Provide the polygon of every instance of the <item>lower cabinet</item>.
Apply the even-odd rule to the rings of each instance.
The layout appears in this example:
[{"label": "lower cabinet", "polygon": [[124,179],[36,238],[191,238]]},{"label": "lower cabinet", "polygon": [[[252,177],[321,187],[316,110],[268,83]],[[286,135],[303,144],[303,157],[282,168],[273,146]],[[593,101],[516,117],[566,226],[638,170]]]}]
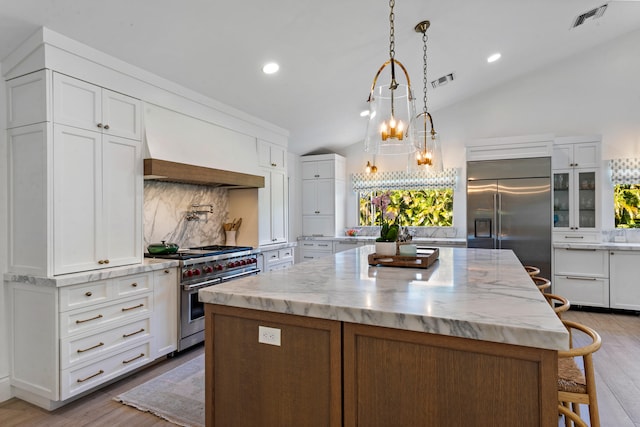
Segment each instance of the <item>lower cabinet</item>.
[{"label": "lower cabinet", "polygon": [[11,353],[11,380],[16,396],[50,410],[62,405],[65,401],[151,361],[176,349],[177,339],[177,269],[173,268],[57,288],[23,283],[10,283]]},{"label": "lower cabinet", "polygon": [[610,308],[640,311],[640,284],[637,279],[640,275],[640,252],[632,251],[610,251],[609,255],[610,271]]},{"label": "lower cabinet", "polygon": [[572,305],[580,305],[609,308],[609,254],[608,250],[569,248],[555,248],[554,253],[554,275],[552,283],[553,293],[561,295],[569,300]]},{"label": "lower cabinet", "polygon": [[302,240],[297,244],[300,249],[300,260],[305,261],[326,256],[333,254],[333,241],[329,240]]},{"label": "lower cabinet", "polygon": [[294,264],[294,247],[270,250],[266,250],[261,253],[262,257],[263,257],[261,270],[266,272],[270,271],[287,269]]},{"label": "lower cabinet", "polygon": [[[206,304],[205,374],[208,385],[205,396],[206,426],[290,425],[295,426],[455,426],[469,425],[548,426],[557,424],[557,385],[554,379],[557,371],[557,356],[555,351],[301,316]],[[281,339],[276,345],[260,342],[259,327],[276,328]],[[464,410],[460,410],[460,396],[464,396]]]}]

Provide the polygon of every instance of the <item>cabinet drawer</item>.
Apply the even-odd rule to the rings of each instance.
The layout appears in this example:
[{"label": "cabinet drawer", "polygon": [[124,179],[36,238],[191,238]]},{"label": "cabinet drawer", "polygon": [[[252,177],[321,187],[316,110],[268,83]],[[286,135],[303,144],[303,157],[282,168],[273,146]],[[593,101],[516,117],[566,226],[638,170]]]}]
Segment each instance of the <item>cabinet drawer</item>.
[{"label": "cabinet drawer", "polygon": [[63,338],[122,320],[139,316],[148,315],[152,310],[152,293],[134,298],[123,299],[111,304],[105,304],[87,309],[64,312],[60,314],[60,337]]},{"label": "cabinet drawer", "polygon": [[98,333],[77,337],[65,338],[61,340],[61,368],[65,369],[78,364],[101,357],[102,355],[110,353],[119,348],[123,348],[137,342],[148,340],[150,337],[150,318],[145,318]]},{"label": "cabinet drawer", "polygon": [[602,277],[607,278],[609,275],[609,262],[608,251],[604,250],[582,249],[574,249],[556,248],[554,251],[554,274],[575,276]]},{"label": "cabinet drawer", "polygon": [[609,307],[609,279],[589,278],[574,276],[561,276],[555,275],[552,286],[553,293],[561,295],[568,299],[572,305],[582,305],[596,307]]},{"label": "cabinet drawer", "polygon": [[137,368],[151,361],[150,354],[150,342],[146,342],[117,354],[83,367],[61,370],[61,400],[64,400],[77,394],[83,392],[118,376],[126,372]]},{"label": "cabinet drawer", "polygon": [[329,256],[333,253],[324,251],[308,250],[303,250],[301,253],[301,261],[303,261],[324,257]]},{"label": "cabinet drawer", "polygon": [[598,232],[592,232],[584,231],[572,232],[568,231],[564,232],[560,231],[553,231],[553,241],[561,243],[596,243],[600,242],[601,237]]},{"label": "cabinet drawer", "polygon": [[328,240],[326,241],[301,241],[298,245],[304,250],[323,251],[332,252],[333,248],[333,242]]},{"label": "cabinet drawer", "polygon": [[118,296],[128,296],[137,294],[149,291],[152,289],[152,282],[149,274],[140,274],[142,275],[128,276],[117,280],[116,287]]},{"label": "cabinet drawer", "polygon": [[278,250],[278,258],[282,261],[288,260],[292,258],[293,258],[294,255],[293,248],[284,248],[286,249],[282,249]]},{"label": "cabinet drawer", "polygon": [[108,279],[103,281],[100,281],[66,287],[61,288],[59,295],[60,311],[65,311],[101,303],[107,302],[109,298],[109,283]]}]

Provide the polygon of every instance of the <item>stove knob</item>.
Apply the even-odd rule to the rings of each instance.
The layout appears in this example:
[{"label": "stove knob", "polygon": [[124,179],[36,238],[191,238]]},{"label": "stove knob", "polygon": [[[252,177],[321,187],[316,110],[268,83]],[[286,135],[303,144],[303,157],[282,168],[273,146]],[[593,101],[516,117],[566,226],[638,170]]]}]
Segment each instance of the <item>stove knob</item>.
[{"label": "stove knob", "polygon": [[193,272],[190,270],[186,270],[185,272],[184,270],[183,276],[190,277],[194,276],[193,275]]},{"label": "stove knob", "polygon": [[227,264],[227,268],[233,268],[235,266],[234,262],[230,262]]},{"label": "stove knob", "polygon": [[203,273],[212,273],[213,271],[213,267],[211,266],[205,266],[203,269]]},{"label": "stove knob", "polygon": [[245,265],[247,264],[247,260],[242,260],[241,259],[240,264],[244,266]]},{"label": "stove knob", "polygon": [[216,264],[216,269],[219,271],[223,270],[224,267],[220,264],[218,264],[217,266]]},{"label": "stove knob", "polygon": [[257,263],[257,259],[256,258],[252,258],[251,261],[252,264],[256,264]]},{"label": "stove knob", "polygon": [[193,274],[197,276],[201,274],[201,273],[200,269],[197,268],[193,270]]}]

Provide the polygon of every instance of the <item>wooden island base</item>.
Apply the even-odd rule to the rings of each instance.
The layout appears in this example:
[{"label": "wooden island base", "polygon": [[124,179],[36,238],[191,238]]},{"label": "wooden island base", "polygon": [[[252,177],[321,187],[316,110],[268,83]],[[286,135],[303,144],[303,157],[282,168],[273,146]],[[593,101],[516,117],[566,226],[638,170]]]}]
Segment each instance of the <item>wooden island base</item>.
[{"label": "wooden island base", "polygon": [[[557,426],[556,351],[461,338],[211,304],[206,304],[206,426],[364,426],[368,427],[409,426]],[[275,346],[258,342],[258,326],[281,329],[281,346]]]}]

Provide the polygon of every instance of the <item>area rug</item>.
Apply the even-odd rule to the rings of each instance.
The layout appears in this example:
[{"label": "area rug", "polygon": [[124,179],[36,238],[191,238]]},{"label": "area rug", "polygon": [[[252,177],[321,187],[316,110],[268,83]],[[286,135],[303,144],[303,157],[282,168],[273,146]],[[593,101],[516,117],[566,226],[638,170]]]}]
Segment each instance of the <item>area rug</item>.
[{"label": "area rug", "polygon": [[199,427],[205,425],[204,404],[204,355],[201,355],[180,366],[115,397],[114,400],[143,411],[149,412],[174,424],[187,427]]}]

